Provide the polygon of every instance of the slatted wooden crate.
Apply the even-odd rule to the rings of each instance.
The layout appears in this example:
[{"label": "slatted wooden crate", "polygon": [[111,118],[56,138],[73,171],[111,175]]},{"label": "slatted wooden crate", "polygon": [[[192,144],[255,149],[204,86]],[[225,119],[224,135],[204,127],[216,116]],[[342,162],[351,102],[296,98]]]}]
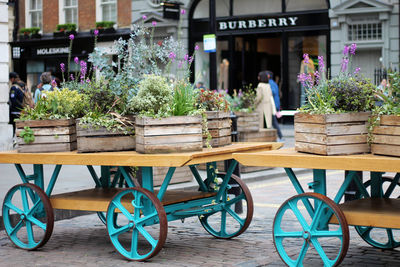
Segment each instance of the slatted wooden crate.
[{"label": "slatted wooden crate", "polygon": [[77,120],[77,149],[79,153],[84,152],[95,152],[116,151],[135,150],[135,136],[127,134],[121,131],[112,131],[108,130],[104,127],[95,127],[88,125],[80,125],[79,120]]},{"label": "slatted wooden crate", "polygon": [[244,112],[235,112],[235,113],[237,117],[237,130],[239,133],[242,132],[259,132],[260,129],[259,124],[259,113],[257,112],[250,113]]},{"label": "slatted wooden crate", "polygon": [[371,150],[367,142],[367,125],[370,114],[369,112],[361,112],[357,113],[329,114],[314,114],[296,113],[294,118],[295,138],[295,147],[296,151],[324,155],[341,155],[367,153]]},{"label": "slatted wooden crate", "polygon": [[[207,111],[207,124],[208,130],[211,135],[211,139],[208,143],[213,147],[218,147],[232,144],[231,137],[231,121],[229,112],[215,111]],[[205,148],[207,145],[206,136],[203,136],[203,144]]]},{"label": "slatted wooden crate", "polygon": [[371,146],[371,150],[373,154],[387,155],[392,156],[400,156],[400,116],[392,115],[381,115],[379,126],[375,126],[373,130],[373,141]]},{"label": "slatted wooden crate", "polygon": [[[186,182],[190,182],[194,179],[193,175],[188,166],[187,166],[177,168],[176,169],[171,180],[170,184],[174,184]],[[169,169],[169,167],[153,167],[153,185],[156,186],[160,186],[164,180],[165,177]]]},{"label": "slatted wooden crate", "polygon": [[[74,119],[62,119],[58,120],[42,120],[20,121],[16,121],[17,149],[18,152],[26,153],[35,152],[58,152],[75,150],[77,146],[76,139],[76,128]],[[35,139],[32,143],[26,144],[20,135],[26,125],[31,128],[34,134]]]},{"label": "slatted wooden crate", "polygon": [[201,116],[176,116],[172,117],[162,118],[137,117],[135,123],[136,151],[140,153],[167,153],[191,151],[197,151],[202,150],[202,120]]}]

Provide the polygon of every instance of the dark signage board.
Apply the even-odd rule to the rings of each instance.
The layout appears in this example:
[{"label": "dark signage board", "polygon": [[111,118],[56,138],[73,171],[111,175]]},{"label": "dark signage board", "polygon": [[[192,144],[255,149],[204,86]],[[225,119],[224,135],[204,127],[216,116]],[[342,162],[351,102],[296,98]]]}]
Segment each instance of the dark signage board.
[{"label": "dark signage board", "polygon": [[179,20],[180,16],[180,5],[182,4],[175,2],[165,2],[161,5],[163,5],[163,17],[169,19]]}]

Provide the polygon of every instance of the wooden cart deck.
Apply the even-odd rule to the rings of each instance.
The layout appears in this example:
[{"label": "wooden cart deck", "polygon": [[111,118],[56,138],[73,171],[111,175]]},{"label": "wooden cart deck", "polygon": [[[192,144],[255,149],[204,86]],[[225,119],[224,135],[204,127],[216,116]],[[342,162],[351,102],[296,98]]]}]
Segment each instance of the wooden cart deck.
[{"label": "wooden cart deck", "polygon": [[[235,153],[232,157],[245,166],[261,166],[291,168],[302,168],[332,170],[366,171],[377,172],[391,172],[400,173],[400,158],[368,154],[341,156],[323,156],[297,152],[293,148],[271,151],[267,151],[255,153]],[[370,226],[388,228],[396,228],[400,229],[400,199],[365,198],[344,203],[339,205],[344,214],[349,225],[353,225]]]}]

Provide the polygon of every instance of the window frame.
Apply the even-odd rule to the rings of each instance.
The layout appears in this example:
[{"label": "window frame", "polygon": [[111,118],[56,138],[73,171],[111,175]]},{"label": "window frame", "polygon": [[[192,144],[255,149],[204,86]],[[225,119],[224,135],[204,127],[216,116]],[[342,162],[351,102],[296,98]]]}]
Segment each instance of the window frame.
[{"label": "window frame", "polygon": [[[25,1],[25,16],[26,26],[27,28],[34,27],[40,27],[41,31],[42,30],[43,22],[43,0],[35,0],[37,1],[35,2],[40,1],[40,10],[39,8],[38,10],[36,5],[36,9],[31,9],[31,6],[32,0],[29,0]],[[33,13],[39,13],[40,15],[40,20],[39,25],[33,25],[32,16]]]},{"label": "window frame", "polygon": [[104,21],[109,21],[102,18],[104,18],[103,10],[103,6],[113,4],[115,5],[115,20],[114,22],[117,26],[118,14],[118,1],[116,0],[105,0],[106,1],[108,2],[104,3],[103,2],[104,0],[100,0],[96,0],[96,20],[97,22]]}]

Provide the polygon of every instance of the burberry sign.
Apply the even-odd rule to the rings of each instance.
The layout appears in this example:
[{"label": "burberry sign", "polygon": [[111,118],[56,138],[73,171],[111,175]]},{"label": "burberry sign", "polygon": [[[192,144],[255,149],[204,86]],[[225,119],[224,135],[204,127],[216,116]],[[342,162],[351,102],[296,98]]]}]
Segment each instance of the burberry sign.
[{"label": "burberry sign", "polygon": [[246,19],[233,20],[225,21],[218,21],[218,30],[221,31],[232,30],[245,29],[249,29],[270,28],[279,27],[296,26],[298,19],[297,15],[292,17],[288,17],[268,18]]}]

